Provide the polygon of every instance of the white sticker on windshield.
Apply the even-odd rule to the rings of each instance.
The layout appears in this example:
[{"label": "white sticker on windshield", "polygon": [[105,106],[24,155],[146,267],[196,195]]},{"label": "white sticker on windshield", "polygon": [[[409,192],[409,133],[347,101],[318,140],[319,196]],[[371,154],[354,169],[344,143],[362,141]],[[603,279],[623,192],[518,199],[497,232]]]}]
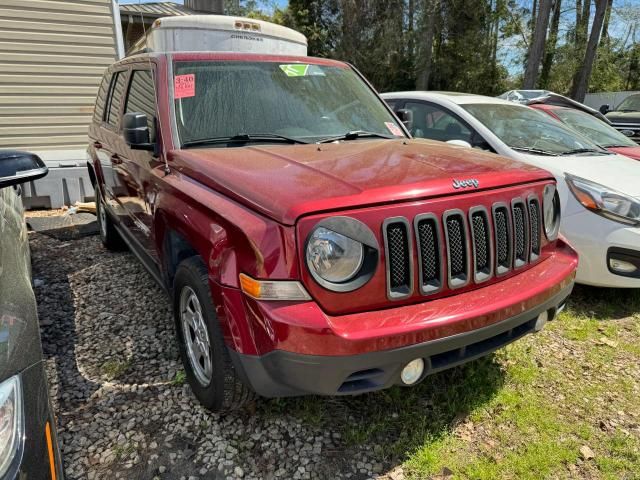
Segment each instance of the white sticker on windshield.
[{"label": "white sticker on windshield", "polygon": [[385,122],[385,125],[390,132],[391,133],[395,136],[403,136],[403,132],[402,131],[395,123],[391,122]]}]

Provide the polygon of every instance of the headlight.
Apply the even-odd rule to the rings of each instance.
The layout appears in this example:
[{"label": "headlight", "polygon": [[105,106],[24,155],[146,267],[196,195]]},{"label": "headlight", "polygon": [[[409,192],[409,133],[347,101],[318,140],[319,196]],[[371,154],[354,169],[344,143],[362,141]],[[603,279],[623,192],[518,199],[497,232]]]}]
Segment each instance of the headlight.
[{"label": "headlight", "polygon": [[594,182],[578,177],[569,174],[565,174],[567,183],[571,191],[577,200],[586,208],[594,212],[611,220],[619,222],[628,225],[636,225],[640,224],[640,202],[636,199]]},{"label": "headlight", "polygon": [[324,227],[315,228],[308,241],[306,253],[307,264],[312,275],[332,283],[344,283],[353,278],[359,271],[362,266],[364,258],[364,249],[362,243]]},{"label": "headlight", "polygon": [[24,427],[22,407],[22,399],[21,384],[18,376],[14,376],[0,384],[0,478],[4,478],[11,467],[14,461],[21,453],[24,434]]},{"label": "headlight", "polygon": [[366,283],[373,277],[379,262],[379,246],[375,236],[368,226],[355,218],[344,216],[334,216],[319,221],[308,236],[306,244],[306,265],[314,280],[323,287],[329,290],[337,292],[348,292],[358,289]]},{"label": "headlight", "polygon": [[560,199],[555,185],[550,184],[545,186],[543,202],[543,214],[545,233],[548,240],[552,241],[556,239],[558,235],[560,225],[561,215]]}]

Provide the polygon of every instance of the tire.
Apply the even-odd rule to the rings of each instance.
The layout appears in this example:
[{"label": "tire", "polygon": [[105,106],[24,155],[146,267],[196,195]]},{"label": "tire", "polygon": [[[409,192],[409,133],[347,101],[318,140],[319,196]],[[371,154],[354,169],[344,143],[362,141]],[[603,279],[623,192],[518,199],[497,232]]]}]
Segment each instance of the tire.
[{"label": "tire", "polygon": [[104,203],[104,199],[100,188],[96,185],[95,189],[96,195],[96,211],[97,221],[99,228],[100,236],[103,244],[108,250],[115,251],[121,251],[126,249],[126,245],[120,234],[116,229],[111,218],[106,209]]},{"label": "tire", "polygon": [[[214,412],[224,412],[236,410],[244,406],[255,398],[254,391],[240,380],[229,356],[211,297],[207,270],[200,257],[192,257],[185,260],[178,266],[174,280],[173,297],[174,316],[179,350],[189,383],[196,397],[204,407]],[[208,363],[204,350],[208,350]],[[198,317],[198,306],[200,313]]]}]

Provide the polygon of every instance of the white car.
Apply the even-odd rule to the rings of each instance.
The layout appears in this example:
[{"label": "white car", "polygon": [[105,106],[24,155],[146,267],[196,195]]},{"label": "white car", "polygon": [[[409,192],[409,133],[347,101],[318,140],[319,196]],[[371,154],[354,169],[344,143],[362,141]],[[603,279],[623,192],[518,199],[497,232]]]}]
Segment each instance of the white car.
[{"label": "white car", "polygon": [[553,92],[547,90],[510,90],[496,97],[502,99],[524,104],[533,99],[545,96]]},{"label": "white car", "polygon": [[504,100],[476,95],[436,92],[400,92],[381,95],[408,125],[413,135],[483,149],[546,169],[555,175],[561,200],[562,214],[561,232],[579,252],[581,258],[576,281],[584,284],[607,287],[640,288],[640,162],[606,151],[549,116],[526,106]]}]

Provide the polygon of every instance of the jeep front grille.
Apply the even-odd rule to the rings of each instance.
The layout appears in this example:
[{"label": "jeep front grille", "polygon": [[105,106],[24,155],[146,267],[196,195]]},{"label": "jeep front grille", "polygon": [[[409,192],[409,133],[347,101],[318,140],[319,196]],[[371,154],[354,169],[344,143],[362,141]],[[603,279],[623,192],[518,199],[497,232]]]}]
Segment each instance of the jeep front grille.
[{"label": "jeep front grille", "polygon": [[527,247],[528,239],[528,228],[526,228],[526,224],[527,218],[524,203],[518,199],[512,202],[512,210],[514,230],[514,267],[519,268],[527,263],[528,255]]},{"label": "jeep front grille", "polygon": [[494,233],[496,248],[496,274],[501,275],[506,273],[511,270],[512,260],[512,241],[511,224],[509,218],[509,207],[505,204],[497,204],[493,206]]},{"label": "jeep front grille", "polygon": [[470,210],[470,219],[473,249],[474,255],[474,277],[476,284],[485,281],[492,276],[493,268],[492,255],[493,257],[492,238],[490,232],[489,220],[487,212],[483,207],[479,207]]},{"label": "jeep front grille", "polygon": [[530,223],[530,255],[531,261],[536,260],[540,254],[541,230],[541,218],[539,202],[536,198],[530,198],[528,201],[528,208]]},{"label": "jeep front grille", "polygon": [[407,220],[403,218],[387,219],[384,228],[384,236],[386,252],[388,293],[390,297],[396,299],[406,297],[412,293],[413,285],[413,273],[412,268],[413,262],[409,228]]},{"label": "jeep front grille", "polygon": [[[464,212],[457,209],[446,211],[441,217],[432,213],[419,214],[410,222],[404,217],[388,218],[383,225],[387,274],[387,293],[390,299],[406,298],[413,293],[414,273],[414,263],[417,263],[419,292],[424,296],[441,290],[446,284],[450,288],[460,288],[472,282],[478,284],[537,260],[541,254],[542,230],[540,202],[533,196],[524,201],[518,197],[510,203],[495,203],[490,209],[480,206]],[[413,257],[413,242],[415,238],[416,258]]]},{"label": "jeep front grille", "polygon": [[446,240],[449,275],[448,274],[449,286],[452,288],[457,288],[466,285],[469,280],[469,245],[465,217],[462,211],[456,210],[445,212],[444,217],[445,236]]},{"label": "jeep front grille", "polygon": [[432,293],[439,290],[442,286],[442,262],[441,244],[438,218],[433,215],[418,215],[414,221],[414,226],[416,234],[416,239],[418,251],[420,288],[423,294]]}]

